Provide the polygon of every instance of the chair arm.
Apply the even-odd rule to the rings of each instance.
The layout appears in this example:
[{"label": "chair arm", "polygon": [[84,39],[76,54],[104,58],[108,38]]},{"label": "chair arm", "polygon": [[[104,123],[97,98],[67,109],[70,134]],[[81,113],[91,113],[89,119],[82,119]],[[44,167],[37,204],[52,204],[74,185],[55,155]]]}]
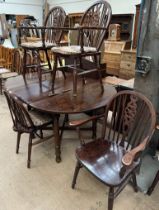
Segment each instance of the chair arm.
[{"label": "chair arm", "polygon": [[103,113],[102,115],[98,115],[90,117],[86,119],[74,120],[69,122],[69,126],[74,127],[78,127],[91,121],[96,120],[100,118],[104,117]]},{"label": "chair arm", "polygon": [[149,138],[149,136],[145,138],[142,143],[141,143],[136,147],[125,154],[122,159],[122,163],[126,166],[130,166],[133,162],[137,154],[145,149],[147,142]]}]

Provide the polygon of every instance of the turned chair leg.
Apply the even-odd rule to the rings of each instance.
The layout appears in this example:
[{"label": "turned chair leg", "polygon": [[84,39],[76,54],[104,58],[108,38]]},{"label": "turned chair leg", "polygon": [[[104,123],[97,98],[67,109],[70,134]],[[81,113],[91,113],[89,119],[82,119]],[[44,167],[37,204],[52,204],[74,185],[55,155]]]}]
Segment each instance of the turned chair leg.
[{"label": "turned chair leg", "polygon": [[92,138],[95,139],[96,139],[97,125],[97,120],[94,120],[92,123],[92,131],[93,129],[92,134]]},{"label": "turned chair leg", "polygon": [[158,171],[155,177],[155,178],[152,183],[147,192],[148,196],[149,194],[150,196],[153,191],[155,187],[159,181],[159,171]]},{"label": "turned chair leg", "polygon": [[40,138],[43,139],[44,138],[43,131],[44,130],[40,129]]},{"label": "turned chair leg", "polygon": [[51,65],[50,60],[47,49],[43,50],[45,51],[45,53],[47,61],[49,68],[50,69],[52,69]]},{"label": "turned chair leg", "polygon": [[80,161],[77,161],[74,174],[72,184],[72,189],[76,188],[75,187],[76,182],[79,171],[82,166],[79,162]]},{"label": "turned chair leg", "polygon": [[16,154],[20,153],[19,152],[19,147],[20,143],[21,133],[19,131],[17,134],[17,141],[16,150]]},{"label": "turned chair leg", "polygon": [[73,96],[77,96],[77,60],[75,57],[74,63],[73,76]]},{"label": "turned chair leg", "polygon": [[135,192],[138,192],[138,189],[136,177],[135,171],[132,176],[132,180],[133,186]]},{"label": "turned chair leg", "polygon": [[102,76],[100,68],[100,62],[101,58],[100,60],[101,56],[99,55],[94,55],[94,59],[96,64],[97,64],[97,70],[100,84],[102,93],[104,90],[104,88],[102,80]]},{"label": "turned chair leg", "polygon": [[27,168],[30,168],[31,157],[32,143],[33,136],[32,132],[29,136],[28,149],[28,157],[27,164]]},{"label": "turned chair leg", "polygon": [[[58,61],[61,68],[63,65],[62,60],[60,57],[59,57],[58,56]],[[62,73],[65,80],[66,80],[66,75],[64,69],[62,68]]]},{"label": "turned chair leg", "polygon": [[114,199],[114,187],[110,187],[108,197],[108,210],[112,210],[113,209]]},{"label": "turned chair leg", "polygon": [[23,62],[23,68],[22,73],[25,80],[26,73],[27,69],[26,71],[27,66],[26,68],[27,62],[26,58],[27,54],[25,49],[24,49]]},{"label": "turned chair leg", "polygon": [[54,56],[54,64],[52,73],[51,77],[52,75],[52,93],[54,94],[55,78],[56,78],[57,64],[57,58],[58,60],[56,53]]}]

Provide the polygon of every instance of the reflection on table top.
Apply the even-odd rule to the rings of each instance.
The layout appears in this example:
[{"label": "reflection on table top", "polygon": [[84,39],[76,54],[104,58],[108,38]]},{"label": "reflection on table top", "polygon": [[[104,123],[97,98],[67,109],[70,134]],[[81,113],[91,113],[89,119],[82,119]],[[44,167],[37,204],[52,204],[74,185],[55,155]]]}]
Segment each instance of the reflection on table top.
[{"label": "reflection on table top", "polygon": [[48,80],[43,81],[41,87],[36,79],[27,79],[25,82],[22,76],[17,76],[19,77],[12,78],[8,80],[5,85],[6,90],[9,90],[13,94],[14,94],[26,103],[31,106],[39,110],[50,113],[55,113],[59,114],[66,113],[79,113],[96,109],[102,107],[106,105],[110,99],[116,92],[115,88],[113,86],[105,84],[104,87],[104,93],[101,93],[101,89],[100,86],[99,81],[93,80],[89,80],[86,85],[82,85],[82,82],[79,78],[78,83],[77,95],[75,98],[72,93],[72,83],[71,78],[65,80],[62,78],[56,80],[55,87],[55,95],[50,96],[51,90],[51,84]]}]

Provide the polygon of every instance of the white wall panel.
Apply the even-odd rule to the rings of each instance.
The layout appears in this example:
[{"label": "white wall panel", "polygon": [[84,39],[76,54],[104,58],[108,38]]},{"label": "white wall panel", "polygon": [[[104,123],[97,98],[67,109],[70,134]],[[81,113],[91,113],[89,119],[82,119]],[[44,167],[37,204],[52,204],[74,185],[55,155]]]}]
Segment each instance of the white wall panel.
[{"label": "white wall panel", "polygon": [[[58,5],[63,7],[67,13],[79,12],[83,12],[84,11],[94,2],[96,2],[96,0],[48,0],[49,4],[50,4],[50,8],[54,6]],[[140,0],[108,0],[112,7],[113,14],[131,13],[135,13],[135,5],[140,3],[142,1]]]},{"label": "white wall panel", "polygon": [[38,20],[41,25],[42,21],[42,10],[43,0],[5,0],[5,2],[1,3],[0,4],[0,14],[20,14],[32,15]]}]

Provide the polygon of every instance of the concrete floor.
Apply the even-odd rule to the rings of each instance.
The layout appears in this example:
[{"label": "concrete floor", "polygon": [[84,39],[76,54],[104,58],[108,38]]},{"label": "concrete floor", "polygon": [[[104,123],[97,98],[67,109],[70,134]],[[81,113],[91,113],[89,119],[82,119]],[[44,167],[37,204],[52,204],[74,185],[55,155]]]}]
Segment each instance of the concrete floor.
[{"label": "concrete floor", "polygon": [[[0,210],[107,210],[107,200],[108,188],[98,181],[85,170],[81,170],[75,191],[71,189],[71,184],[75,163],[75,159],[74,150],[79,143],[75,132],[65,132],[62,144],[62,161],[59,165],[55,162],[54,149],[54,144],[52,140],[33,147],[32,156],[31,169],[26,169],[27,149],[28,135],[24,134],[21,142],[19,155],[15,155],[16,133],[12,131],[12,123],[7,105],[4,96],[0,96],[0,173]],[[159,194],[159,183],[150,197],[141,192],[135,193],[129,185],[126,187],[115,201],[114,210],[159,210],[159,204],[158,200]]]}]

